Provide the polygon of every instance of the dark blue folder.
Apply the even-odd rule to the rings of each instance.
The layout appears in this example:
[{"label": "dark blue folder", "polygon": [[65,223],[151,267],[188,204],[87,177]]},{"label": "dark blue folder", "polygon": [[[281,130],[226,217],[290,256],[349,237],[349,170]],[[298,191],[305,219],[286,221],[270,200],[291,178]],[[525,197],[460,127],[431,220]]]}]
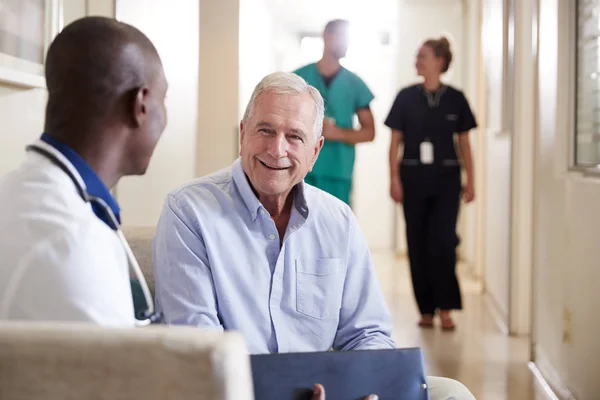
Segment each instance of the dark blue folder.
[{"label": "dark blue folder", "polygon": [[364,350],[337,352],[291,353],[256,355],[251,355],[251,362],[255,396],[255,400],[311,400],[313,384],[318,383],[324,385],[327,400],[359,400],[371,394],[377,394],[380,400],[428,400],[422,353],[419,348],[412,349],[378,350]]}]

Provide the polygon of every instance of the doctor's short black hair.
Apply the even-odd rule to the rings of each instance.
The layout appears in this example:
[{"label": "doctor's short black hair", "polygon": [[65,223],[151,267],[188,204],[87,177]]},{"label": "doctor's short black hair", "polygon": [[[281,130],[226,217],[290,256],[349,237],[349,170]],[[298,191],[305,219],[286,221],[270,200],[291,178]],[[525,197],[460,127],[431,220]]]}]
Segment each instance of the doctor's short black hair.
[{"label": "doctor's short black hair", "polygon": [[45,73],[48,92],[48,99],[46,111],[46,132],[79,126],[82,129],[91,128],[109,118],[118,117],[119,105],[125,97],[144,85],[147,85],[154,75],[157,63],[161,66],[157,51],[149,39],[135,27],[110,18],[100,17],[86,17],[75,21],[65,27],[56,37],[49,47],[45,64]]}]

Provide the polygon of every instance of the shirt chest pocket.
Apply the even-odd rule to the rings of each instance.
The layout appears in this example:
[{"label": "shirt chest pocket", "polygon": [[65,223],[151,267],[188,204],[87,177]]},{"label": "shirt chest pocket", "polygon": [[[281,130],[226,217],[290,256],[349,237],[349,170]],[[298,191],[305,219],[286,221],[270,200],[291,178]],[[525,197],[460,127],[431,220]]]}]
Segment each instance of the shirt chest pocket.
[{"label": "shirt chest pocket", "polygon": [[330,259],[306,260],[296,260],[296,306],[298,312],[314,318],[322,320],[338,318],[341,305],[344,280],[343,258],[332,258]]},{"label": "shirt chest pocket", "polygon": [[444,129],[450,133],[456,133],[458,128],[458,114],[454,112],[443,113],[443,119]]}]

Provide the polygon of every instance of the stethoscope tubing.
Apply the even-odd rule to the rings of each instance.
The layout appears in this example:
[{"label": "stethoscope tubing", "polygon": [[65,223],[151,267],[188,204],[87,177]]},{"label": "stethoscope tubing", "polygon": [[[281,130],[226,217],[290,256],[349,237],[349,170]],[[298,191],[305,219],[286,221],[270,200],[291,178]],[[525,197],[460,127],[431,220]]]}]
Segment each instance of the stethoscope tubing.
[{"label": "stethoscope tubing", "polygon": [[160,316],[156,314],[153,300],[147,282],[131,248],[128,243],[124,235],[120,225],[115,215],[109,205],[102,199],[98,197],[89,195],[85,189],[80,183],[69,168],[55,155],[46,149],[36,145],[30,145],[26,147],[26,151],[32,151],[41,155],[58,167],[73,181],[78,193],[85,203],[93,203],[98,204],[108,217],[112,225],[111,227],[115,232],[119,239],[125,251],[128,261],[129,266],[133,269],[135,275],[140,284],[146,303],[146,310],[142,313],[143,319],[136,318],[135,326],[142,327],[147,326],[154,322],[158,322]]}]

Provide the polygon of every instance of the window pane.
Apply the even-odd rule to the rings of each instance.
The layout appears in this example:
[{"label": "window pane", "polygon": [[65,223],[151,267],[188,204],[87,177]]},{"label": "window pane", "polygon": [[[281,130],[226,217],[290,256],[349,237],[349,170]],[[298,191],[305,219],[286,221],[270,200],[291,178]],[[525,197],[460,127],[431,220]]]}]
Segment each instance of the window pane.
[{"label": "window pane", "polygon": [[578,13],[577,30],[577,94],[575,159],[577,165],[584,165],[595,166],[600,164],[600,0],[579,0],[577,4]]},{"label": "window pane", "polygon": [[0,52],[5,54],[42,65],[44,54],[45,0],[0,0]]}]

